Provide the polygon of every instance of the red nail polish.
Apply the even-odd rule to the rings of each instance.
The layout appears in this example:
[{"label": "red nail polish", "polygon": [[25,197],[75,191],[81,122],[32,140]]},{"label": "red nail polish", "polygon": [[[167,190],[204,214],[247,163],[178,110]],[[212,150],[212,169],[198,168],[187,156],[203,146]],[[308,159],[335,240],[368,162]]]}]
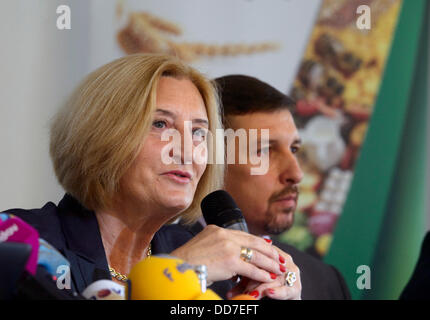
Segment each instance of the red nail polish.
[{"label": "red nail polish", "polygon": [[286,267],[282,265],[280,265],[280,271],[282,272],[286,272]]},{"label": "red nail polish", "polygon": [[285,260],[280,254],[279,259],[280,263],[284,264],[285,262]]},{"label": "red nail polish", "polygon": [[253,291],[248,295],[255,297],[253,298],[257,298],[259,296],[259,292],[257,290],[253,290],[255,291]]},{"label": "red nail polish", "polygon": [[271,279],[276,279],[277,275],[273,273],[270,273]]},{"label": "red nail polish", "polygon": [[274,289],[269,289],[267,290],[269,294],[274,294]]},{"label": "red nail polish", "polygon": [[270,239],[264,238],[265,241],[270,244],[272,243],[272,240]]}]

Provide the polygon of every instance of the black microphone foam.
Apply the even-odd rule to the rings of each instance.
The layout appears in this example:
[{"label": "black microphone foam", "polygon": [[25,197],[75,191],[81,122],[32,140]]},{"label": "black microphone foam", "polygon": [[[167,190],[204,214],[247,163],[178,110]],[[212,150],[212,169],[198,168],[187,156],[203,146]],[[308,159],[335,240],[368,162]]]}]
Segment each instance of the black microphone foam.
[{"label": "black microphone foam", "polygon": [[218,190],[211,193],[204,198],[201,203],[201,209],[205,220],[207,224],[213,224],[225,228],[246,231],[244,232],[249,232],[243,215],[241,211],[230,194],[223,190]]}]

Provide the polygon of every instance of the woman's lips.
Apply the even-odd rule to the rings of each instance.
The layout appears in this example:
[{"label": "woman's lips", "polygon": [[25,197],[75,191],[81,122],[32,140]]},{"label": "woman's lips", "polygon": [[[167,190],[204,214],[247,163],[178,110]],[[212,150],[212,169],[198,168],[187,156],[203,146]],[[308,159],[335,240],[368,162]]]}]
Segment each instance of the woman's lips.
[{"label": "woman's lips", "polygon": [[163,174],[171,180],[177,183],[182,184],[186,184],[190,182],[191,180],[191,175],[187,172],[176,170],[172,171],[170,171]]}]

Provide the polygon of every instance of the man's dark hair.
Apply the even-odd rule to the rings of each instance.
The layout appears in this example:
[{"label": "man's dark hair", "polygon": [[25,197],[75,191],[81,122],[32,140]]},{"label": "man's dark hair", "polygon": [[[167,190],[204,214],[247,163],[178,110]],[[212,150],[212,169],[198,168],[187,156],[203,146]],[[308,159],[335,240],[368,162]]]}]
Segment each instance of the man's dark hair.
[{"label": "man's dark hair", "polygon": [[226,124],[226,118],[231,115],[242,115],[257,112],[270,112],[287,109],[291,112],[296,103],[289,97],[268,84],[251,76],[239,75],[229,75],[214,79],[219,92],[222,105],[222,117],[225,126]]}]

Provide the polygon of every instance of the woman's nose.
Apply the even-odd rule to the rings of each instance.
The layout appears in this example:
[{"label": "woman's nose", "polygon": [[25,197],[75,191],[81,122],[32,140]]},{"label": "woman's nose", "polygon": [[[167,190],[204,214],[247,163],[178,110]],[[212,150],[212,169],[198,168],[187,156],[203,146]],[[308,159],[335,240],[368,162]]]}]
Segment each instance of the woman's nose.
[{"label": "woman's nose", "polygon": [[182,134],[183,142],[182,159],[182,163],[185,164],[192,164],[193,160],[193,151],[194,147],[193,140],[192,128],[189,130],[184,130]]},{"label": "woman's nose", "polygon": [[193,161],[193,147],[194,149],[193,141],[193,137],[192,130],[185,125],[184,127],[178,128],[176,133],[178,138],[173,141],[174,145],[169,154],[176,164],[191,164]]}]

